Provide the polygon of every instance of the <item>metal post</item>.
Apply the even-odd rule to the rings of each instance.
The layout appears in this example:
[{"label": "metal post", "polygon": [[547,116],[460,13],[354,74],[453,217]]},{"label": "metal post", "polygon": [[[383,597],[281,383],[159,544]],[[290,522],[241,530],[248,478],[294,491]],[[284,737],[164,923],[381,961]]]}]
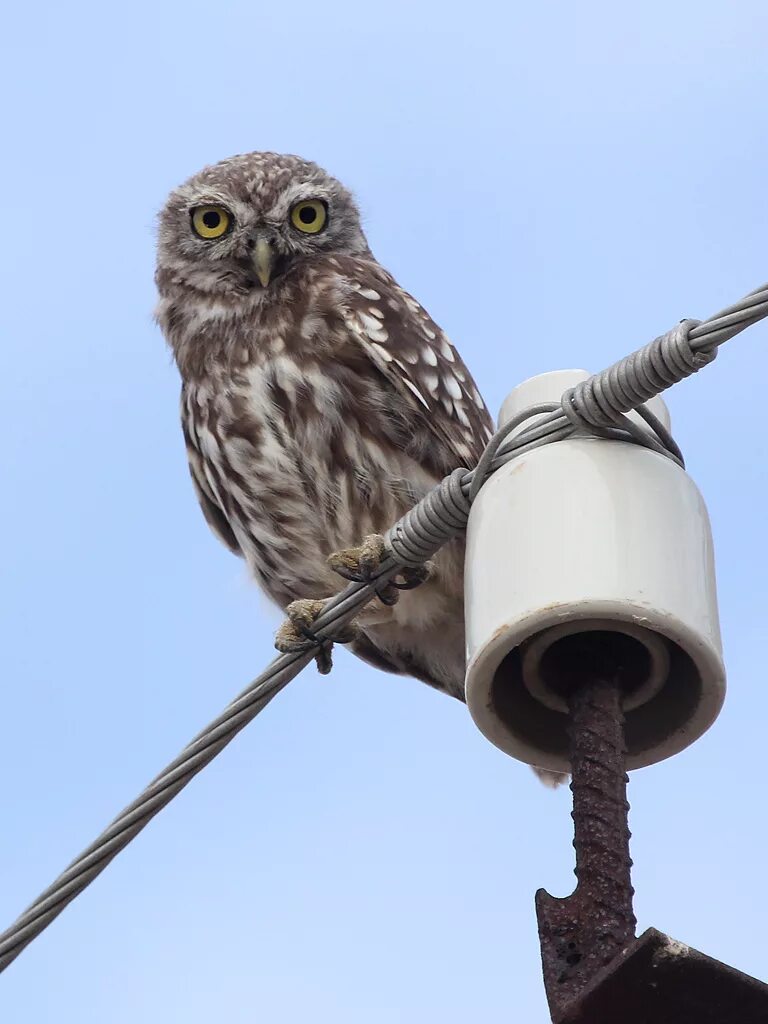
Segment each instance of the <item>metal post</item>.
[{"label": "metal post", "polygon": [[557,1020],[597,972],[611,962],[635,937],[636,918],[633,913],[627,800],[621,687],[618,681],[599,679],[576,686],[569,697],[574,836],[577,885],[571,896],[557,900],[542,889],[535,895],[545,986],[553,1020]]}]

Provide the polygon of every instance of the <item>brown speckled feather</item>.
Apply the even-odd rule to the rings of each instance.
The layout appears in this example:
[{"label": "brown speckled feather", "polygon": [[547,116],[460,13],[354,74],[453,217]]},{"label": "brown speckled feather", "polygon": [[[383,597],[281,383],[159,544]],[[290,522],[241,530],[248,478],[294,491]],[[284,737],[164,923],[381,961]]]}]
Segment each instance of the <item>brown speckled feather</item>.
[{"label": "brown speckled feather", "polygon": [[349,284],[344,319],[353,337],[357,338],[373,362],[420,414],[423,410],[436,439],[450,456],[450,469],[460,465],[471,466],[476,463],[493,432],[492,421],[472,377],[455,348],[441,329],[415,299],[397,284],[388,272],[378,264],[366,260],[340,258],[335,261]]}]

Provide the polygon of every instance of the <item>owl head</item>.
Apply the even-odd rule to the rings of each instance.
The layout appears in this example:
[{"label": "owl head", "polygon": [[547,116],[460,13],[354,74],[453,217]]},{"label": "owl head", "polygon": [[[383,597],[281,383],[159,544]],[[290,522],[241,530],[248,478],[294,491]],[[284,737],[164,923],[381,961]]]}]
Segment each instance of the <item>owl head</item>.
[{"label": "owl head", "polygon": [[259,152],[236,156],[202,170],[171,194],[160,216],[158,252],[158,273],[171,277],[175,283],[207,294],[259,294],[273,286],[298,263],[329,254],[358,255],[369,254],[356,205],[349,191],[317,165],[295,156]]}]

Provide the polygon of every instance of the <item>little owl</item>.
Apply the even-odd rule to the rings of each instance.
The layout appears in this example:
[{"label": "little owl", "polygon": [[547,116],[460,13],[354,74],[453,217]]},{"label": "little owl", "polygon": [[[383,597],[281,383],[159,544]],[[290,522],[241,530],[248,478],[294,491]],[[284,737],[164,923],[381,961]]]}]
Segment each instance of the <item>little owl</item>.
[{"label": "little owl", "polygon": [[[371,255],[352,194],[315,164],[294,156],[252,152],[204,169],[171,194],[160,218],[156,281],[160,296],[157,317],[182,375],[181,414],[191,474],[206,520],[218,537],[247,563],[263,589],[282,609],[298,598],[326,598],[345,584],[329,563],[328,555],[387,529],[453,468],[474,466],[492,433],[492,422],[467,368],[439,326]],[[457,698],[464,699],[463,541],[457,539],[438,552],[430,578],[393,605],[373,601],[359,617],[350,650],[371,664],[391,672],[413,676]]]}]

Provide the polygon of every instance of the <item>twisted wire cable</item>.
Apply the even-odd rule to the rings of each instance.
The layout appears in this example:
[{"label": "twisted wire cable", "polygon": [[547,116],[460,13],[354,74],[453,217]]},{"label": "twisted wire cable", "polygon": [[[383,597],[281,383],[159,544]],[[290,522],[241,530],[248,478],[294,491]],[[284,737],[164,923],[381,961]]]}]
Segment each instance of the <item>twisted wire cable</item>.
[{"label": "twisted wire cable", "polygon": [[[584,432],[645,445],[682,464],[682,456],[666,430],[647,409],[637,409],[642,403],[711,362],[721,344],[768,315],[768,283],[703,322],[685,321],[648,345],[565,393],[560,405],[551,402],[527,409],[496,432],[474,470],[456,469],[390,529],[385,540],[392,555],[384,559],[369,583],[352,583],[328,602],[312,627],[315,638],[331,641],[371,599],[379,585],[387,582],[404,567],[419,565],[466,528],[472,502],[487,478],[512,459],[535,448]],[[166,767],[19,917],[0,937],[0,973],[4,970],[131,841],[314,657],[313,645],[306,650],[279,656]],[[650,430],[644,430],[625,416],[636,409]],[[530,418],[535,421],[515,433]]]}]

